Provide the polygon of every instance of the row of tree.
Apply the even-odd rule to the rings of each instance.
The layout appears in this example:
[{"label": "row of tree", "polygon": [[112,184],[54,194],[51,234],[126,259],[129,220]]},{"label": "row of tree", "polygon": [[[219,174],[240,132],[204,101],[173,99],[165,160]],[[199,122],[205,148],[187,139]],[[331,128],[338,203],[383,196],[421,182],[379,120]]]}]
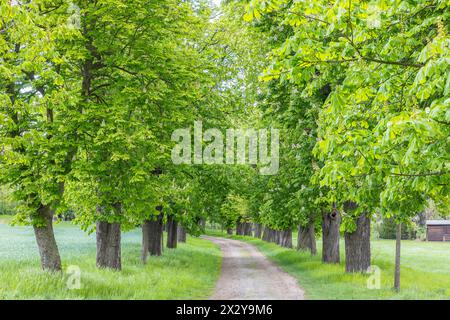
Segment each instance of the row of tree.
[{"label": "row of tree", "polygon": [[121,269],[120,233],[142,225],[143,239],[142,260],[146,260],[148,254],[162,254],[162,225],[167,224],[168,247],[175,247],[177,229],[184,240],[186,230],[197,235],[209,211],[219,210],[231,183],[237,188],[229,169],[172,164],[171,151],[175,143],[171,138],[174,129],[190,127],[195,120],[201,120],[209,127],[229,127],[233,119],[243,117],[234,113],[243,108],[245,92],[253,92],[256,81],[243,88],[246,77],[257,79],[255,74],[258,64],[249,64],[253,49],[244,50],[244,45],[253,42],[233,10],[221,14],[205,1],[147,0],[68,1],[56,0],[2,1],[0,5],[0,128],[1,139],[0,182],[11,190],[18,204],[15,222],[33,225],[43,269],[53,271],[61,270],[61,259],[53,229],[53,221],[69,210],[75,213],[75,222],[88,232],[97,232],[97,267]]},{"label": "row of tree", "polygon": [[[263,125],[276,125],[281,129],[280,172],[273,177],[256,177],[249,200],[252,209],[249,214],[257,224],[262,223],[271,234],[273,230],[285,231],[279,235],[275,234],[275,241],[291,245],[284,237],[291,238],[290,230],[299,225],[298,246],[316,252],[314,235],[322,228],[323,262],[339,263],[339,237],[342,232],[345,240],[346,272],[366,272],[371,263],[370,244],[370,224],[376,212],[388,219],[393,219],[397,225],[396,289],[400,286],[399,270],[401,226],[431,203],[444,215],[449,212],[450,159],[449,155],[450,117],[449,14],[446,1],[366,1],[346,0],[334,2],[322,1],[253,0],[248,3],[244,19],[268,40],[265,44],[269,63],[260,80],[266,83],[259,101],[262,117],[258,122]],[[267,234],[266,239],[274,238]]]},{"label": "row of tree", "polygon": [[[370,223],[375,212],[395,220],[400,235],[401,226],[430,202],[442,213],[449,212],[449,66],[448,12],[445,1],[336,1],[294,1],[280,0],[224,1],[219,12],[203,1],[159,0],[110,0],[94,1],[32,0],[0,2],[0,29],[1,183],[10,187],[20,207],[15,220],[31,224],[34,228],[44,270],[61,270],[61,262],[53,231],[53,219],[69,209],[75,211],[75,222],[88,232],[97,231],[97,266],[120,269],[120,233],[141,225],[143,233],[142,259],[162,253],[162,224],[167,225],[169,247],[175,247],[177,228],[198,235],[205,220],[221,223],[230,233],[234,227],[240,235],[251,234],[253,224],[256,235],[291,248],[293,227],[299,230],[298,247],[316,253],[316,235],[322,235],[324,263],[340,262],[339,237],[344,234],[347,272],[365,272],[370,265]],[[173,130],[192,126],[195,120],[202,120],[204,128],[278,128],[280,132],[280,170],[275,176],[260,176],[258,165],[173,165],[171,157]]]}]

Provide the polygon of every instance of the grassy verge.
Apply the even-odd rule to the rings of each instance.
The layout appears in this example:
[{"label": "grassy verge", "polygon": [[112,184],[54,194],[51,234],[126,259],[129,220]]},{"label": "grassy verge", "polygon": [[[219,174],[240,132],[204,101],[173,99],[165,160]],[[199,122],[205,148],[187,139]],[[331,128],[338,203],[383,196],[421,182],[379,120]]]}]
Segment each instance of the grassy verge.
[{"label": "grassy verge", "polygon": [[[301,287],[305,289],[307,299],[450,299],[450,243],[438,243],[410,241],[402,241],[402,247],[401,292],[397,293],[392,290],[394,265],[393,265],[395,245],[394,241],[386,240],[378,240],[372,241],[372,264],[380,268],[380,289],[371,290],[366,287],[370,275],[356,274],[346,274],[343,262],[339,265],[327,265],[321,263],[321,242],[318,243],[319,254],[314,257],[307,253],[285,248],[250,237],[234,236],[229,236],[219,231],[208,231],[210,235],[229,237],[251,243],[261,250],[266,256],[278,264],[284,270],[297,278]],[[342,262],[344,258],[344,247],[342,242],[341,248]]]},{"label": "grassy verge", "polygon": [[[64,273],[56,275],[44,273],[40,268],[37,248],[31,227],[13,227],[0,223],[0,299],[191,299],[205,299],[211,294],[220,273],[221,253],[217,246],[203,239],[188,237],[186,244],[180,244],[176,250],[165,249],[162,257],[151,257],[145,267],[140,261],[140,248],[141,236],[139,230],[123,233],[122,248],[123,271],[98,270],[95,266],[95,239],[81,231],[75,226],[65,223],[57,224],[55,231],[63,262]],[[70,290],[67,285],[73,274],[67,273],[69,266],[78,266],[81,272],[81,288],[77,290]]]}]

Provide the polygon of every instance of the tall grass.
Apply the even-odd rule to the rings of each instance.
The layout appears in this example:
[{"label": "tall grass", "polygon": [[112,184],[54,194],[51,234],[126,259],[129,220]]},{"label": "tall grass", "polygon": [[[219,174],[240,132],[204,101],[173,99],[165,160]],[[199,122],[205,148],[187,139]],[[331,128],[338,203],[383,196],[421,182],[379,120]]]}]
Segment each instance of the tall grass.
[{"label": "tall grass", "polygon": [[[178,249],[165,249],[162,257],[151,257],[145,266],[140,261],[140,247],[141,237],[139,229],[123,234],[122,251],[123,270],[119,272],[108,270],[100,270],[95,267],[95,255],[96,249],[94,235],[89,236],[68,223],[62,223],[56,226],[55,231],[63,262],[64,274],[49,274],[41,271],[37,249],[31,227],[11,227],[0,223],[0,299],[203,299],[208,297],[212,292],[220,272],[221,252],[217,246],[203,239],[188,237],[186,244],[180,244]],[[73,273],[67,273],[69,266],[77,266],[81,272],[81,288],[77,290],[70,290]]]}]

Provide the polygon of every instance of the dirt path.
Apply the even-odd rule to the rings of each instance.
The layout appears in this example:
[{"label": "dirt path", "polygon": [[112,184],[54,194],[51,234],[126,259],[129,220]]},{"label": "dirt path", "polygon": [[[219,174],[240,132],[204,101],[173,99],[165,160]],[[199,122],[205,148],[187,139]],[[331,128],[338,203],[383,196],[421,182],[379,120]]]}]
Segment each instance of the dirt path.
[{"label": "dirt path", "polygon": [[203,237],[219,245],[223,253],[222,269],[220,278],[216,286],[215,292],[210,299],[215,300],[247,300],[251,299],[260,300],[304,300],[304,292],[299,286],[296,279],[284,272],[280,268],[270,261],[255,247],[247,243],[240,241],[216,237],[205,236]]}]

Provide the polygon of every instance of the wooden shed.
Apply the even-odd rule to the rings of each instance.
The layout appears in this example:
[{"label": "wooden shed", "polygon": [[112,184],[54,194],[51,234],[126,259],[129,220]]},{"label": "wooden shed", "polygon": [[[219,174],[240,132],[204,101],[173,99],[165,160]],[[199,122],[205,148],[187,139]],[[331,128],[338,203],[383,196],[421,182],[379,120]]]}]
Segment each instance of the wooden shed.
[{"label": "wooden shed", "polygon": [[450,220],[428,220],[426,221],[427,229],[427,240],[430,241],[450,241]]}]

